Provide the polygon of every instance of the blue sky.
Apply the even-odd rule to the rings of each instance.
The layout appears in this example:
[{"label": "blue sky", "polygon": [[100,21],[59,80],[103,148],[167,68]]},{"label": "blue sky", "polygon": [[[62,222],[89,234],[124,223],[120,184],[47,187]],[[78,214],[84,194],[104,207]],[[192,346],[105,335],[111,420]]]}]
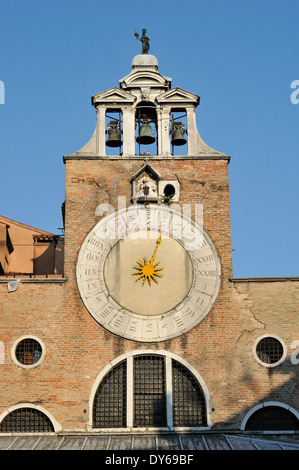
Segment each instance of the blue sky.
[{"label": "blue sky", "polygon": [[298,244],[299,222],[298,208],[299,194],[298,180],[299,168],[298,142],[299,106],[291,103],[291,82],[299,80],[298,41],[299,0],[228,0],[151,2],[76,0],[45,1],[37,0],[1,0],[0,21],[0,79],[5,87],[5,104],[0,104],[1,215],[57,234],[62,223],[60,206],[64,199],[64,167],[62,156],[75,152],[87,142],[94,130],[96,116],[90,100],[90,96],[119,84],[119,80],[131,71],[132,58],[140,52],[140,45],[133,34],[145,27],[151,40],[151,53],[157,57],[161,74],[172,78],[172,86],[178,86],[199,95],[202,99],[197,112],[197,127],[204,141],[210,146],[229,155],[232,239],[234,276],[299,276],[299,255]]}]

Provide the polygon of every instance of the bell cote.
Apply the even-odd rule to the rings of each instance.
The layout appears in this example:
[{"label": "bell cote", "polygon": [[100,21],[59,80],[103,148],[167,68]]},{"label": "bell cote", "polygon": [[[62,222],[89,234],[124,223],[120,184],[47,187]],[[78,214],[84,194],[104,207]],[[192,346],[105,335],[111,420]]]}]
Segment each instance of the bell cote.
[{"label": "bell cote", "polygon": [[197,129],[195,112],[200,100],[199,96],[178,87],[171,88],[171,78],[162,75],[158,69],[158,61],[155,56],[148,54],[140,54],[133,58],[131,72],[119,81],[119,86],[96,94],[91,97],[91,102],[96,110],[97,116],[96,128],[89,142],[72,156],[107,157],[111,155],[126,158],[138,156],[156,156],[169,158],[176,155],[194,156],[212,154],[220,154],[203,143]]}]

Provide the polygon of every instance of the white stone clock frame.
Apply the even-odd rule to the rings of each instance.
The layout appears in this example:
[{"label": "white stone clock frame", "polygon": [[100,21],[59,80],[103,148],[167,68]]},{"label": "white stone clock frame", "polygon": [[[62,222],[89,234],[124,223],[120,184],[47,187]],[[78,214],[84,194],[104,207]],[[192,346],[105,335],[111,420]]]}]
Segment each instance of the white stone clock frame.
[{"label": "white stone clock frame", "polygon": [[[77,285],[82,300],[90,315],[102,326],[110,332],[129,340],[141,342],[160,342],[174,338],[188,331],[202,321],[211,309],[219,292],[221,272],[220,262],[216,248],[207,233],[191,219],[180,212],[164,206],[152,205],[147,211],[147,216],[143,221],[148,229],[156,229],[177,240],[188,253],[192,262],[193,270],[193,279],[191,288],[183,300],[174,308],[163,314],[146,316],[127,310],[115,302],[108,292],[104,277],[104,268],[105,260],[111,248],[121,239],[140,228],[140,223],[131,207],[111,214],[101,219],[85,238],[78,255],[76,270]],[[171,217],[171,226],[177,228],[170,234],[163,220],[167,219],[168,223]],[[160,226],[152,227],[153,221]],[[141,206],[137,210],[145,209]]]}]

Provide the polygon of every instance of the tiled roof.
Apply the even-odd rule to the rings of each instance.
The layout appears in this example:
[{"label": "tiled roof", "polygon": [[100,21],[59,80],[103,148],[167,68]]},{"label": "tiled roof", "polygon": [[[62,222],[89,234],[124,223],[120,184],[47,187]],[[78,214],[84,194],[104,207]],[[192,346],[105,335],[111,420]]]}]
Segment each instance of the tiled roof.
[{"label": "tiled roof", "polygon": [[4,436],[0,437],[0,450],[91,450],[126,451],[130,450],[137,451],[143,450],[166,451],[183,451],[187,452],[201,450],[299,450],[299,443],[293,443],[267,439],[228,434],[170,434],[172,435],[163,434],[143,435],[145,434],[127,435],[92,435],[88,435],[30,436]]}]

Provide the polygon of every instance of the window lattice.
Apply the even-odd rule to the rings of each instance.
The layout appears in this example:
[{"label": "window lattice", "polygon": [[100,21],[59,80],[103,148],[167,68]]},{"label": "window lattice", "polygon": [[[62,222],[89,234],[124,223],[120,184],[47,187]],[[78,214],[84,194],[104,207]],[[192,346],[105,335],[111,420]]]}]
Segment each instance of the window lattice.
[{"label": "window lattice", "polygon": [[1,423],[0,428],[0,432],[54,432],[54,428],[52,423],[50,419],[42,412],[34,408],[20,408],[13,411],[7,415]]},{"label": "window lattice", "polygon": [[295,415],[291,412],[285,408],[278,406],[266,406],[259,409],[251,415],[247,422],[245,429],[248,430],[267,430],[271,431],[276,430],[282,431],[283,430],[299,430],[299,421]]},{"label": "window lattice", "polygon": [[166,394],[165,371],[165,361],[164,357],[156,355],[157,356],[144,355],[146,356],[138,356],[134,358],[134,427],[153,426],[163,427],[167,425],[166,420]]},{"label": "window lattice", "polygon": [[173,394],[173,422],[174,426],[197,426],[199,427],[208,425],[207,424],[205,397],[200,385],[193,375],[185,366],[172,359]]},{"label": "window lattice", "polygon": [[[205,397],[201,386],[193,374],[183,365],[179,362],[174,360],[166,360],[165,355],[151,354],[140,354],[124,360],[115,366],[108,372],[99,385],[95,395],[93,410],[93,428],[124,428],[132,423],[133,427],[166,427],[170,426],[181,427],[202,427],[207,426],[207,417]],[[127,404],[127,395],[133,398]],[[172,397],[172,401],[167,399],[168,392]],[[169,365],[172,370],[165,371]],[[127,369],[127,361],[131,362]],[[170,418],[173,414],[173,424]],[[171,407],[168,411],[167,406]]]},{"label": "window lattice", "polygon": [[42,353],[42,348],[38,341],[34,339],[30,338],[26,338],[19,342],[16,348],[15,354],[17,359],[21,364],[26,365],[32,365],[38,362],[41,357]]},{"label": "window lattice", "polygon": [[94,402],[93,413],[93,426],[96,427],[106,428],[119,427],[126,427],[126,360],[124,360],[110,371],[104,378],[100,384],[96,393]]},{"label": "window lattice", "polygon": [[263,363],[268,364],[274,364],[280,360],[283,355],[283,347],[281,343],[276,338],[270,337],[266,337],[261,339],[257,345],[256,349],[256,353],[258,357]]}]

